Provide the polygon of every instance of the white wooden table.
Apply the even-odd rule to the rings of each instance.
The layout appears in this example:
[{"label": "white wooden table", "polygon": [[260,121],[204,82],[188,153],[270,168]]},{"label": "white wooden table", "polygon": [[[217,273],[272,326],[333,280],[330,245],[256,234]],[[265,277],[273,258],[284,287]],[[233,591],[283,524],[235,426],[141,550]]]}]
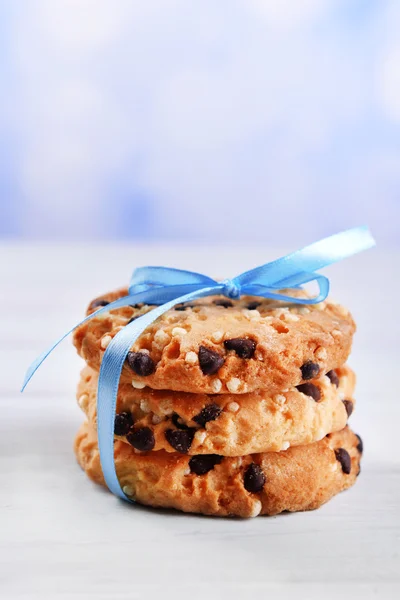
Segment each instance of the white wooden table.
[{"label": "white wooden table", "polygon": [[[399,254],[390,257],[375,249],[327,270],[332,282],[332,295],[350,307],[359,325],[351,361],[358,374],[358,405],[350,424],[364,438],[365,450],[362,473],[355,487],[314,512],[248,520],[216,519],[129,506],[91,483],[76,464],[72,449],[73,438],[82,418],[74,396],[81,362],[67,340],[43,366],[23,396],[18,392],[26,367],[35,356],[81,317],[90,298],[127,282],[133,266],[161,263],[228,277],[293,249],[172,247],[142,246],[38,246],[0,244],[1,383],[0,454],[1,483],[0,490],[0,597],[6,599],[76,599],[89,600],[205,598],[216,599],[267,598],[276,593],[276,598],[394,599],[400,591],[400,474],[399,453],[400,423],[400,361]],[[380,284],[368,285],[369,274]],[[388,297],[383,296],[387,281]]]}]

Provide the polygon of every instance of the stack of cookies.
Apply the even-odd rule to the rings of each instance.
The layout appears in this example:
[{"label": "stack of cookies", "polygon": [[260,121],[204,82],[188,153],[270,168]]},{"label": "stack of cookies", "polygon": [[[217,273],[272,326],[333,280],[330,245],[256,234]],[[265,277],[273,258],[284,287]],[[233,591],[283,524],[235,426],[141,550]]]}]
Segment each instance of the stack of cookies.
[{"label": "stack of cookies", "polygon": [[[115,423],[115,462],[118,478],[125,494],[143,504],[211,515],[249,517],[265,514],[315,509],[339,492],[350,487],[359,473],[363,442],[346,424],[353,410],[355,375],[346,364],[356,326],[349,312],[330,300],[316,305],[288,304],[252,296],[232,301],[222,296],[207,298],[175,307],[156,320],[134,343],[122,371],[118,395]],[[77,394],[78,402],[87,417],[76,438],[75,449],[78,461],[91,479],[104,485],[97,443],[96,398],[99,369],[105,349],[115,334],[134,319],[151,310],[153,306],[139,304],[118,309],[94,317],[75,330],[74,345],[87,364],[82,372]],[[126,288],[99,298],[90,303],[87,315],[128,293]],[[297,289],[284,292],[293,296],[306,297],[306,292]]]}]

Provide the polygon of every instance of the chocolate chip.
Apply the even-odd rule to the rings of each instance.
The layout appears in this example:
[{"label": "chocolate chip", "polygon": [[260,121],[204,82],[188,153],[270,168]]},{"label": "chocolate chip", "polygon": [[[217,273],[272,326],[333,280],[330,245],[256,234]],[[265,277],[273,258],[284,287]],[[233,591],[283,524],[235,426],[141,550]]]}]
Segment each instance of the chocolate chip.
[{"label": "chocolate chip", "polygon": [[89,307],[89,309],[97,308],[108,305],[110,302],[104,299],[98,298],[100,299],[97,299],[93,300]]},{"label": "chocolate chip", "polygon": [[249,310],[254,310],[258,308],[261,304],[261,302],[257,301],[251,301],[253,302],[249,302],[246,307]]},{"label": "chocolate chip", "polygon": [[127,361],[131,369],[138,375],[143,376],[147,376],[152,374],[155,370],[155,364],[149,355],[143,352],[128,352]]},{"label": "chocolate chip", "polygon": [[304,394],[311,397],[317,402],[321,399],[321,393],[319,388],[315,385],[311,383],[305,383],[300,385],[296,386],[299,391]]},{"label": "chocolate chip", "polygon": [[218,299],[214,301],[214,303],[215,305],[225,307],[223,308],[233,307],[233,303],[230,300],[226,299]]},{"label": "chocolate chip", "polygon": [[194,421],[202,427],[204,427],[207,422],[217,419],[223,410],[216,404],[212,403],[204,407],[201,411],[197,416],[193,417],[193,421]]},{"label": "chocolate chip", "polygon": [[139,309],[143,307],[145,305],[142,303],[138,303],[136,304],[130,305],[132,308]]},{"label": "chocolate chip", "polygon": [[305,380],[309,380],[315,378],[319,374],[320,370],[320,368],[318,364],[312,362],[312,361],[308,361],[302,365],[301,368],[302,378]]},{"label": "chocolate chip", "polygon": [[224,363],[224,358],[218,353],[205,347],[200,345],[198,355],[200,367],[204,375],[211,375],[217,372]]},{"label": "chocolate chip", "polygon": [[197,306],[201,306],[201,304],[182,304],[174,307],[175,310],[178,311],[184,311],[189,308],[193,308]]},{"label": "chocolate chip", "polygon": [[216,464],[220,464],[223,458],[224,457],[214,454],[207,454],[203,455],[197,455],[192,457],[189,462],[189,465],[191,472],[197,475],[203,475],[213,469]]},{"label": "chocolate chip", "polygon": [[153,449],[155,444],[154,436],[152,430],[148,427],[145,427],[132,431],[126,436],[127,441],[136,449],[142,451],[149,451]]},{"label": "chocolate chip", "polygon": [[121,435],[119,436],[126,435],[129,431],[133,424],[132,414],[128,412],[123,412],[119,414],[116,414],[115,418],[114,427],[114,431],[115,435]]},{"label": "chocolate chip", "polygon": [[336,458],[340,463],[342,468],[343,473],[348,474],[350,474],[351,470],[351,459],[349,453],[344,448],[340,448],[335,450],[335,454]]},{"label": "chocolate chip", "polygon": [[349,418],[353,411],[353,402],[350,400],[343,400],[343,403],[345,407],[348,416]]},{"label": "chocolate chip", "polygon": [[247,491],[254,493],[260,492],[265,484],[266,478],[260,466],[255,463],[251,463],[245,472],[244,477],[244,486]]},{"label": "chocolate chip", "polygon": [[232,339],[228,339],[224,341],[224,345],[227,350],[234,350],[237,355],[241,358],[245,359],[252,358],[254,354],[256,347],[256,343],[254,340],[243,338],[234,338]]},{"label": "chocolate chip", "polygon": [[363,442],[361,438],[358,434],[355,434],[359,442],[357,446],[356,447],[359,453],[362,454],[363,452]]},{"label": "chocolate chip", "polygon": [[179,429],[189,429],[189,427],[183,423],[178,422],[180,421],[178,420],[182,418],[176,413],[173,413],[171,419],[174,425]]},{"label": "chocolate chip", "polygon": [[335,370],[332,370],[325,374],[330,379],[331,383],[335,385],[337,388],[339,385],[339,378]]},{"label": "chocolate chip", "polygon": [[196,430],[193,427],[192,429],[180,430],[174,430],[170,429],[166,430],[165,435],[168,442],[177,452],[181,453],[186,454],[190,448]]}]

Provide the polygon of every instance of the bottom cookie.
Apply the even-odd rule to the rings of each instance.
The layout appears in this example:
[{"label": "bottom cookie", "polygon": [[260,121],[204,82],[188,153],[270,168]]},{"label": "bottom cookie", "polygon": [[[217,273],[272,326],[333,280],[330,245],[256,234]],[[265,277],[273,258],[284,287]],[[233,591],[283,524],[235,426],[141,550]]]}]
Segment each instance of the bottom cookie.
[{"label": "bottom cookie", "polygon": [[[292,447],[285,451],[255,454],[239,457],[223,457],[216,455],[204,455],[190,456],[162,451],[138,453],[124,442],[116,441],[114,445],[116,471],[124,492],[139,503],[156,507],[174,508],[186,512],[220,516],[254,517],[260,515],[274,515],[284,511],[299,511],[316,509],[336,494],[352,486],[359,472],[362,447],[361,439],[347,427],[340,431],[329,435],[317,442],[308,445]],[[93,481],[105,485],[100,463],[96,431],[85,422],[79,430],[75,442],[75,452],[79,463]]]}]

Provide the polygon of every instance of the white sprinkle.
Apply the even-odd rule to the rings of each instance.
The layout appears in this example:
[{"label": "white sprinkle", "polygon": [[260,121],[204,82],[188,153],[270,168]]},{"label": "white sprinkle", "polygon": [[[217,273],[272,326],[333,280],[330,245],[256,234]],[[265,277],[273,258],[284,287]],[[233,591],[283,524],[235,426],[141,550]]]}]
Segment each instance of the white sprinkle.
[{"label": "white sprinkle", "polygon": [[219,343],[222,341],[224,334],[222,331],[215,331],[215,332],[211,334],[211,340],[215,343]]},{"label": "white sprinkle", "polygon": [[192,351],[190,351],[186,353],[185,358],[185,362],[191,365],[193,365],[197,363],[198,361],[198,357],[196,353]]},{"label": "white sprinkle", "polygon": [[81,408],[85,408],[87,406],[87,402],[89,398],[87,394],[83,394],[79,397],[78,402],[78,403]]},{"label": "white sprinkle", "polygon": [[313,305],[314,309],[321,311],[323,311],[326,307],[326,303],[324,302],[323,302]]},{"label": "white sprinkle", "polygon": [[335,304],[335,307],[337,311],[341,316],[345,317],[347,316],[349,311],[346,308],[339,304]]},{"label": "white sprinkle", "polygon": [[199,444],[202,444],[206,438],[207,437],[207,433],[204,431],[200,431],[200,430],[195,433],[195,438]]},{"label": "white sprinkle", "polygon": [[255,500],[253,504],[253,506],[249,515],[251,517],[257,517],[260,513],[262,508],[262,504],[261,501],[257,500]]},{"label": "white sprinkle", "polygon": [[235,413],[239,410],[240,406],[238,403],[233,401],[234,402],[230,402],[227,406],[227,410],[230,412]]},{"label": "white sprinkle", "polygon": [[335,472],[338,468],[338,461],[335,461],[335,463],[332,463],[330,466],[330,468],[331,472]]},{"label": "white sprinkle", "polygon": [[150,351],[148,349],[142,348],[140,349],[140,353],[148,355],[150,355]]},{"label": "white sprinkle", "polygon": [[111,342],[112,338],[110,335],[105,335],[101,340],[101,344],[100,342],[101,348],[106,349],[110,342]]},{"label": "white sprinkle", "polygon": [[282,444],[281,450],[285,451],[286,450],[290,447],[290,443],[288,441],[284,441]]},{"label": "white sprinkle", "polygon": [[156,414],[153,414],[152,419],[152,423],[156,425],[162,422],[163,420],[164,419],[160,416]]},{"label": "white sprinkle", "polygon": [[105,320],[110,318],[110,316],[109,312],[105,312],[95,316],[94,318],[97,320]]},{"label": "white sprinkle", "polygon": [[285,403],[286,401],[286,397],[282,394],[276,394],[273,398],[274,402],[275,402],[281,405]]},{"label": "white sprinkle", "polygon": [[246,309],[242,309],[242,312],[245,317],[250,320],[257,320],[261,317],[260,313],[257,309],[251,310]]},{"label": "white sprinkle", "polygon": [[284,314],[284,320],[288,322],[294,322],[299,321],[299,317],[296,315],[290,312]]},{"label": "white sprinkle", "polygon": [[173,337],[182,336],[187,334],[187,332],[184,328],[178,327],[174,327],[171,332]]},{"label": "white sprinkle", "polygon": [[190,475],[191,473],[191,471],[189,467],[187,467],[183,472],[184,476]]},{"label": "white sprinkle", "polygon": [[132,487],[128,485],[124,486],[123,486],[122,490],[126,496],[134,496],[134,491]]},{"label": "white sprinkle", "polygon": [[336,329],[334,329],[331,333],[332,336],[335,337],[340,337],[342,336],[342,332],[340,330]]},{"label": "white sprinkle", "polygon": [[242,383],[240,379],[234,377],[227,381],[226,385],[227,385],[228,390],[232,393],[237,393],[241,384]]},{"label": "white sprinkle", "polygon": [[144,389],[142,388],[146,387],[146,383],[138,380],[132,380],[132,386],[137,389]]},{"label": "white sprinkle", "polygon": [[222,388],[222,382],[218,379],[214,379],[211,383],[212,388],[215,393],[219,393]]},{"label": "white sprinkle", "polygon": [[297,312],[303,315],[308,314],[310,313],[310,309],[305,306],[300,306],[297,308]]},{"label": "white sprinkle", "polygon": [[315,357],[319,360],[323,361],[327,359],[327,352],[325,348],[321,347],[319,347],[316,351],[315,353]]},{"label": "white sprinkle", "polygon": [[164,331],[160,329],[159,331],[158,329],[154,335],[154,340],[157,345],[162,348],[166,346],[169,342],[170,340],[170,336]]},{"label": "white sprinkle", "polygon": [[150,406],[147,400],[141,400],[140,403],[140,409],[143,411],[141,412],[147,413],[151,411]]}]

